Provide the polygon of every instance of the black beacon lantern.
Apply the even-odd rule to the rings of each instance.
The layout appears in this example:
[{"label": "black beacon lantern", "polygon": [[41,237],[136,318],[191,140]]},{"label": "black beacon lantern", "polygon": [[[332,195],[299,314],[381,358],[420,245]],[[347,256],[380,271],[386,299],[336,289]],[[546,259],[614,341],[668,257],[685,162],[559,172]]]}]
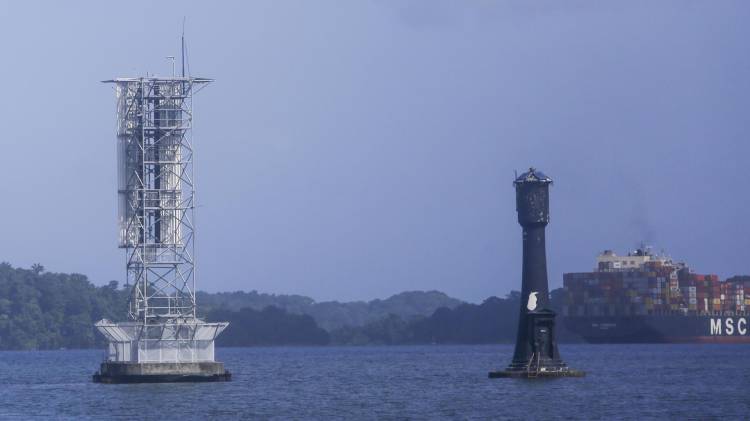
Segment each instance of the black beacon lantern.
[{"label": "black beacon lantern", "polygon": [[553,180],[531,167],[528,171],[515,178],[516,204],[519,223],[522,227],[523,235],[522,287],[520,313],[516,344],[512,362],[505,370],[488,373],[490,378],[513,377],[522,378],[545,377],[583,377],[586,373],[570,369],[560,358],[555,335],[555,312],[550,309],[546,260],[545,237],[545,228],[549,221],[549,188]]}]

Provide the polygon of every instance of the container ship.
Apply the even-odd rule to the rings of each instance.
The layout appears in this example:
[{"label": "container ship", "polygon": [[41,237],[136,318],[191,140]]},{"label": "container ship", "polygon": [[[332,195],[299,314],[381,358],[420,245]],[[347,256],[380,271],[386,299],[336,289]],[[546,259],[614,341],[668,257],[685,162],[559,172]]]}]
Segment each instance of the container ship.
[{"label": "container ship", "polygon": [[565,300],[562,312],[564,326],[571,332],[592,343],[750,343],[750,276],[736,276],[722,281],[714,274],[707,275],[694,273],[685,263],[673,261],[664,255],[656,255],[643,247],[621,257],[608,249],[598,256],[596,269],[592,272],[567,273],[563,276]]}]

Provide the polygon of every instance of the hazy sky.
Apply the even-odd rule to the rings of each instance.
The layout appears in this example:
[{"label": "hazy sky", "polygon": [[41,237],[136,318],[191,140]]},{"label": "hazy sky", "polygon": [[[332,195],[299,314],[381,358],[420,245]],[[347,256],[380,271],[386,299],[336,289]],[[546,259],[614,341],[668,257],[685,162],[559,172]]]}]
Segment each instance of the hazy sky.
[{"label": "hazy sky", "polygon": [[50,271],[86,273],[97,284],[124,279],[124,253],[116,247],[116,174],[115,101],[112,87],[98,82],[112,77],[171,72],[166,56],[178,54],[181,19],[186,16],[191,74],[217,79],[196,97],[195,135],[198,151],[198,287],[208,291],[245,290],[303,294],[318,299],[379,299],[404,290],[435,289],[474,302],[520,288],[521,234],[515,215],[513,172],[534,165],[554,178],[548,252],[551,287],[562,286],[562,272],[591,270],[596,254],[607,247],[623,253],[643,241],[687,261],[697,272],[726,276],[750,272],[750,191],[747,187],[750,157],[750,2],[744,1],[370,1],[266,1],[242,2],[92,2],[73,5],[25,1],[0,3],[1,92],[0,97],[0,259],[25,268],[39,261]]}]

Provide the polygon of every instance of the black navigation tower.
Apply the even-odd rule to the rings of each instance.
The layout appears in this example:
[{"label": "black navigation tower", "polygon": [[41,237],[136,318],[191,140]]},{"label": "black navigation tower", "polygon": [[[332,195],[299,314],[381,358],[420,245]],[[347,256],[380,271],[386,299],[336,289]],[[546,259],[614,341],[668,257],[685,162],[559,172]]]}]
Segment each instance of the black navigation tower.
[{"label": "black navigation tower", "polygon": [[560,358],[555,335],[555,312],[550,309],[546,260],[545,237],[545,228],[549,221],[549,187],[553,180],[531,167],[528,171],[515,178],[514,184],[516,192],[516,207],[518,215],[518,222],[522,226],[523,236],[522,289],[519,321],[516,344],[512,362],[504,371],[489,372],[489,378],[504,377],[560,377],[564,376],[579,377],[584,376],[583,372],[570,369]]}]

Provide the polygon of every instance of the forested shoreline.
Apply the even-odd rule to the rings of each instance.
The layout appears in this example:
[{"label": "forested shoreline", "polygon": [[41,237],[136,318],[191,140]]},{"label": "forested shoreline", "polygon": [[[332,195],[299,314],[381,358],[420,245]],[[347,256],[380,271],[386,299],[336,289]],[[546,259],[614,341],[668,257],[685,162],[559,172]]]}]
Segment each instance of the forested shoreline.
[{"label": "forested shoreline", "polygon": [[[481,304],[465,303],[437,291],[413,291],[401,293],[385,299],[366,302],[318,302],[305,296],[264,294],[253,291],[249,292],[198,293],[200,316],[210,321],[229,321],[230,325],[217,341],[217,346],[332,345],[466,344],[507,343],[514,341],[519,305],[519,294],[515,292],[503,298],[490,297]],[[127,312],[128,290],[113,281],[104,286],[95,286],[82,274],[49,273],[39,264],[29,269],[15,268],[7,263],[0,263],[0,350],[36,350],[89,348],[104,347],[104,340],[92,326],[99,319],[124,320]],[[553,306],[559,305],[559,294],[553,293]]]}]

